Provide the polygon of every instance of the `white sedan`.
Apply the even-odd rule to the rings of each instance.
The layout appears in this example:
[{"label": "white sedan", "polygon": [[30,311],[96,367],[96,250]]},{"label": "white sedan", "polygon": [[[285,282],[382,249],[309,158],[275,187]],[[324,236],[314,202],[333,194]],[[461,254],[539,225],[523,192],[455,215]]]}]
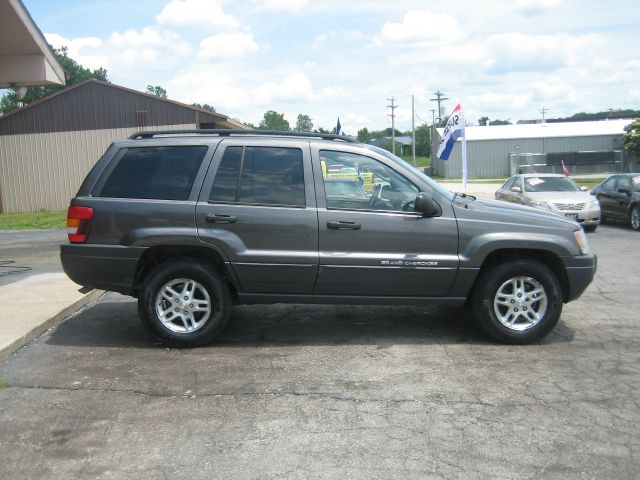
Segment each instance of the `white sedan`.
[{"label": "white sedan", "polygon": [[600,208],[597,200],[591,195],[586,187],[581,187],[572,179],[561,174],[519,174],[511,177],[495,193],[496,199],[530,206],[550,211],[573,219],[581,225],[585,231],[595,231],[600,222]]}]

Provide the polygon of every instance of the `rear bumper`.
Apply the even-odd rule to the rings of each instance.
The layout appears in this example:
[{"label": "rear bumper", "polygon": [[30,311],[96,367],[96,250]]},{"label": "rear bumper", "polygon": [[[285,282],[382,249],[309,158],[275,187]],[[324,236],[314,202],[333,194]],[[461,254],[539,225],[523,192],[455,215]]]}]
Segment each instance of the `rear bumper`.
[{"label": "rear bumper", "polygon": [[566,297],[566,302],[574,300],[580,297],[585,290],[592,281],[595,275],[597,267],[597,256],[593,254],[573,257],[563,257],[568,283],[568,291]]},{"label": "rear bumper", "polygon": [[74,282],[86,287],[122,293],[127,295],[132,293],[136,273],[139,259],[146,250],[146,247],[133,247],[106,245],[96,245],[62,244],[60,255],[62,265],[65,272]]}]

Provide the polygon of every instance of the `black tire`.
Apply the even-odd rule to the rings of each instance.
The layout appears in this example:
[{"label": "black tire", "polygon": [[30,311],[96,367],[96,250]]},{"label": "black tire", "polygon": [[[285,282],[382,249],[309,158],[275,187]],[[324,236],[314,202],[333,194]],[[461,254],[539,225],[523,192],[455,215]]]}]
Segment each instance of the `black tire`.
[{"label": "black tire", "polygon": [[[161,264],[152,270],[145,278],[138,301],[138,310],[142,324],[149,333],[166,346],[183,348],[199,346],[211,343],[223,330],[228,322],[232,305],[228,288],[223,278],[211,265],[199,263],[193,260],[173,260]],[[159,317],[162,310],[166,313],[164,321]],[[180,293],[179,297],[167,292]]]},{"label": "black tire", "polygon": [[[481,273],[473,298],[474,313],[484,331],[498,342],[510,344],[528,344],[541,340],[557,325],[562,309],[562,290],[556,275],[545,265],[533,259],[514,259],[491,267]],[[501,321],[496,312],[496,308],[506,323],[513,316],[514,321],[511,327]],[[531,317],[542,312],[539,321]],[[522,288],[514,289],[520,280]],[[544,290],[540,293],[534,293],[541,288]],[[520,297],[516,292],[522,292]]]},{"label": "black tire", "polygon": [[640,206],[636,205],[635,205],[631,208],[629,216],[630,224],[633,230],[640,231]]},{"label": "black tire", "polygon": [[596,231],[598,225],[590,225],[582,227],[586,233],[587,232],[592,233]]}]

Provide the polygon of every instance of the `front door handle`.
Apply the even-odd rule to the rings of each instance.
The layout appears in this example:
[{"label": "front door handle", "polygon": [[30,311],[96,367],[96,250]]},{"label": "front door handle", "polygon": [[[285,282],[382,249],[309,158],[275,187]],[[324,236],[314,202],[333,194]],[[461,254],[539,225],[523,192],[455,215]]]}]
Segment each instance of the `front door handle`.
[{"label": "front door handle", "polygon": [[227,224],[231,223],[235,223],[238,219],[234,216],[230,215],[225,215],[207,214],[205,218],[207,223],[227,223]]},{"label": "front door handle", "polygon": [[338,221],[327,221],[327,229],[342,230],[357,230],[361,229],[361,224],[356,222]]}]

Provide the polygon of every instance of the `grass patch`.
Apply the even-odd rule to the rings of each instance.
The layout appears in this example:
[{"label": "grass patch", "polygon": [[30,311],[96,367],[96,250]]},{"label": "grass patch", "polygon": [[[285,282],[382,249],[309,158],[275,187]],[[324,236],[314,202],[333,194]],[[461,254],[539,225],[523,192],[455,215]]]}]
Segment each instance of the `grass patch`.
[{"label": "grass patch", "polygon": [[45,229],[62,229],[66,228],[66,211],[57,211],[41,210],[36,212],[16,212],[0,213],[0,230]]},{"label": "grass patch", "polygon": [[[430,158],[427,156],[420,156],[416,155],[416,168],[420,169],[430,165]],[[401,156],[402,159],[411,165],[413,165],[413,159],[412,155],[407,155],[409,156]]]},{"label": "grass patch", "polygon": [[0,378],[0,389],[5,388],[11,387],[8,381],[4,379]]}]

